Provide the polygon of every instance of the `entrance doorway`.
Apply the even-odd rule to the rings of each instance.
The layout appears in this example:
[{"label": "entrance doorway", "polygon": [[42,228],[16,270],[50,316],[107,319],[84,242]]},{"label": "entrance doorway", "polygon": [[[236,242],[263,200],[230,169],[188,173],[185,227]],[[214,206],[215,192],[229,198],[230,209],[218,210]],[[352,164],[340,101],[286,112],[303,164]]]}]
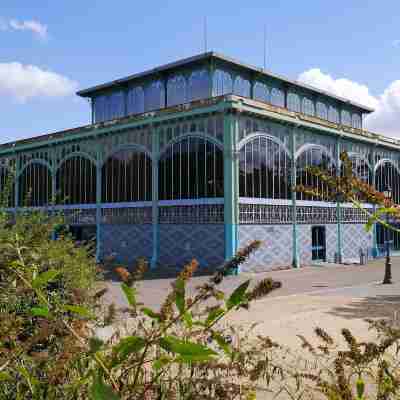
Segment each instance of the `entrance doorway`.
[{"label": "entrance doorway", "polygon": [[325,226],[313,226],[312,229],[312,260],[315,261],[326,261],[326,230]]}]

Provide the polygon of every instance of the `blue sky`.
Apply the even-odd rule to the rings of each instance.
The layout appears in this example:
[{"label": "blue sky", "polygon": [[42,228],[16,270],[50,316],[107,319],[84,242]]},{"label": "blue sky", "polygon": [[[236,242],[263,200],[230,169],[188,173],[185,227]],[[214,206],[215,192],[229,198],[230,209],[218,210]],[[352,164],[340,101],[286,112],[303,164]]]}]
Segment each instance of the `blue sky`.
[{"label": "blue sky", "polygon": [[263,65],[263,29],[267,26],[268,46],[267,65],[272,71],[322,87],[377,108],[377,113],[368,120],[368,128],[397,137],[397,117],[400,113],[400,30],[399,26],[400,2],[393,0],[378,1],[370,0],[338,0],[331,2],[322,0],[288,1],[259,1],[243,2],[202,0],[194,2],[172,1],[135,2],[131,1],[42,1],[2,0],[0,10],[0,104],[1,110],[0,143],[89,123],[90,113],[88,103],[73,94],[75,90],[114,79],[203,51],[203,21],[206,14],[208,22],[208,48],[259,66]]}]

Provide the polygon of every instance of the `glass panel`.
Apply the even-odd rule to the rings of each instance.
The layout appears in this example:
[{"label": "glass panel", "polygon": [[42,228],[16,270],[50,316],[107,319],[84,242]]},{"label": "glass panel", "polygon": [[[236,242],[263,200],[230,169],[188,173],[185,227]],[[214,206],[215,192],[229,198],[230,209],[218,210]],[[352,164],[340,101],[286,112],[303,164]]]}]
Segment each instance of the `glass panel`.
[{"label": "glass panel", "polygon": [[93,99],[93,104],[94,122],[96,123],[101,122],[106,120],[106,106],[107,100],[105,96],[98,96]]},{"label": "glass panel", "polygon": [[352,127],[357,129],[361,129],[362,127],[362,121],[361,116],[357,114],[353,114],[352,119]]},{"label": "glass panel", "polygon": [[144,95],[145,99],[145,111],[157,110],[163,108],[165,105],[165,98],[164,87],[162,82],[158,80],[153,82],[146,87]]},{"label": "glass panel", "polygon": [[139,87],[134,87],[129,89],[128,91],[127,98],[127,111],[128,115],[133,114],[139,114],[144,112],[144,92],[142,86],[137,86]]},{"label": "glass panel", "polygon": [[188,91],[188,100],[193,101],[208,98],[209,96],[210,82],[210,78],[207,70],[200,70],[192,72],[189,78]]},{"label": "glass panel", "polygon": [[328,118],[328,113],[327,108],[325,104],[319,101],[318,101],[316,106],[317,116],[319,118],[327,120]]},{"label": "glass panel", "polygon": [[108,118],[106,119],[115,119],[124,116],[125,106],[125,97],[123,92],[122,91],[118,91],[118,92],[113,93],[109,96],[108,101],[108,105],[109,109],[108,112]]},{"label": "glass panel", "polygon": [[271,104],[280,107],[284,107],[285,105],[285,96],[283,90],[277,88],[273,88],[271,91]]},{"label": "glass panel", "polygon": [[37,163],[32,163],[25,168],[19,179],[20,188],[19,197],[19,205],[36,207],[49,205],[52,197],[52,181],[50,172],[47,166]]},{"label": "glass panel", "polygon": [[186,102],[186,80],[184,76],[180,75],[176,75],[176,76],[169,78],[167,84],[167,106],[173,106],[178,104],[182,104]]},{"label": "glass panel", "polygon": [[297,112],[301,112],[301,108],[300,99],[298,95],[294,93],[290,93],[289,92],[287,101],[288,103],[288,108],[290,111]]},{"label": "glass panel", "polygon": [[254,85],[253,91],[254,99],[265,102],[270,102],[269,94],[269,90],[267,85],[261,82],[259,82],[257,81]]},{"label": "glass panel", "polygon": [[333,106],[329,106],[328,119],[331,122],[338,124],[339,122],[339,114],[338,110],[334,107]]},{"label": "glass panel", "polygon": [[341,117],[341,122],[342,124],[347,126],[351,126],[351,117],[349,112],[345,110],[342,110]]},{"label": "glass panel", "polygon": [[250,97],[250,82],[246,79],[242,78],[241,76],[237,76],[234,83],[234,87],[233,90],[234,94],[245,97]]},{"label": "glass panel", "polygon": [[315,115],[315,111],[314,104],[312,100],[307,98],[303,98],[303,113],[310,116],[314,116]]},{"label": "glass panel", "polygon": [[169,200],[223,197],[223,154],[221,150],[212,143],[200,138],[193,137],[189,137],[171,145],[164,153],[160,160],[159,169],[159,196],[160,200]]},{"label": "glass panel", "polygon": [[233,92],[233,84],[231,76],[228,72],[221,70],[217,69],[214,73],[213,80],[213,96],[220,96],[225,94],[229,94]]}]

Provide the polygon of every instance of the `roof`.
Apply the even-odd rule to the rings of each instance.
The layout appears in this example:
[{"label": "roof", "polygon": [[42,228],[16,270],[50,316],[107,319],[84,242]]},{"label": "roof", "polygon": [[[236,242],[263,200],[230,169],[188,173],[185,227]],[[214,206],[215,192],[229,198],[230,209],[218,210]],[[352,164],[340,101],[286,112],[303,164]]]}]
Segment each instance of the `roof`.
[{"label": "roof", "polygon": [[184,66],[197,63],[211,59],[219,60],[261,75],[267,77],[276,79],[302,89],[333,98],[340,102],[348,104],[361,110],[366,113],[370,113],[374,111],[374,109],[369,107],[325,91],[304,83],[299,82],[271,72],[262,68],[243,63],[228,56],[212,51],[211,51],[180,60],[157,67],[119,79],[78,91],[77,94],[82,97],[91,97],[100,91],[117,86],[125,86],[133,81],[159,74]]}]

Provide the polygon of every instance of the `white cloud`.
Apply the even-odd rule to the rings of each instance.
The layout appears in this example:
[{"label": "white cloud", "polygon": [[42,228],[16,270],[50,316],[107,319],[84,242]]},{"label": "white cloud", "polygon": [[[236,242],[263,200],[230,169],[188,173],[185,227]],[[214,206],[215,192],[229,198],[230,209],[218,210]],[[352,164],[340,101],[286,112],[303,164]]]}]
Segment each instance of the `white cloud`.
[{"label": "white cloud", "polygon": [[42,98],[49,97],[61,97],[71,95],[77,90],[78,86],[77,82],[57,73],[45,70],[33,65],[25,65],[15,62],[9,63],[0,63],[0,96],[10,96],[19,102],[23,102],[36,97]]},{"label": "white cloud", "polygon": [[47,38],[48,34],[48,29],[47,25],[43,24],[38,21],[34,20],[26,20],[22,21],[14,19],[7,20],[1,17],[0,22],[0,30],[5,31],[29,31],[43,39]]},{"label": "white cloud", "polygon": [[368,86],[344,78],[336,79],[317,68],[313,68],[300,74],[298,78],[299,81],[366,106],[372,107],[375,111],[366,117],[365,122],[366,129],[389,136],[400,138],[400,125],[399,121],[400,111],[400,80],[392,82],[382,95],[375,96],[370,93]]}]

